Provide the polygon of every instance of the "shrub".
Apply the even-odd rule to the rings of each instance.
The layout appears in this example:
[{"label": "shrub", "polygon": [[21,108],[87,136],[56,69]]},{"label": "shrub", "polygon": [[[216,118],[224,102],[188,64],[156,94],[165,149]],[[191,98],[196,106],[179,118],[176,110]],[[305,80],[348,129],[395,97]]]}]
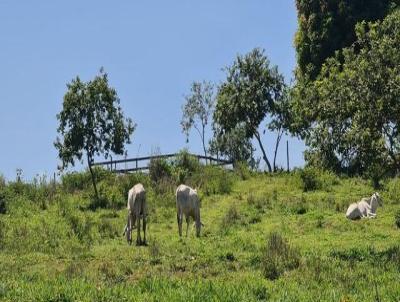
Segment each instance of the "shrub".
[{"label": "shrub", "polygon": [[300,264],[300,254],[298,250],[290,246],[286,241],[279,233],[273,232],[268,236],[266,244],[264,248],[263,253],[261,260],[263,275],[270,280],[274,280],[280,277],[284,272],[292,270],[298,268]]},{"label": "shrub", "polygon": [[6,236],[7,225],[1,220],[0,221],[0,250],[4,249]]},{"label": "shrub", "polygon": [[172,174],[172,170],[171,167],[167,161],[163,158],[155,158],[150,160],[149,169],[149,175],[151,180],[155,183],[156,183],[163,179],[170,178]]},{"label": "shrub", "polygon": [[300,200],[300,201],[295,202],[291,207],[291,211],[295,214],[300,215],[302,215],[308,212],[308,205],[306,200],[304,196],[302,196]]},{"label": "shrub", "polygon": [[234,170],[237,175],[243,180],[246,180],[250,178],[251,176],[251,172],[247,163],[245,162],[237,162],[236,164],[235,162]]},{"label": "shrub", "polygon": [[203,192],[207,195],[216,194],[229,194],[232,190],[233,185],[234,181],[232,174],[220,167],[210,166],[202,166],[200,170],[191,177],[188,181],[189,185],[196,187],[200,187]]},{"label": "shrub", "polygon": [[84,190],[88,188],[92,183],[90,174],[86,171],[84,172],[74,172],[65,174],[61,176],[61,180],[62,188],[67,192],[71,193],[80,190]]},{"label": "shrub", "polygon": [[0,187],[0,214],[5,214],[7,212],[6,203],[6,198],[5,193]]},{"label": "shrub", "polygon": [[233,205],[231,205],[223,218],[221,227],[224,229],[225,229],[235,224],[240,218],[239,212],[238,212],[236,207],[233,203]]},{"label": "shrub", "polygon": [[313,191],[319,188],[320,184],[318,178],[318,171],[314,168],[308,167],[306,168],[301,170],[300,173],[300,177],[302,181],[302,185],[303,189],[304,192],[311,191]]},{"label": "shrub", "polygon": [[149,245],[150,263],[153,265],[160,264],[161,262],[161,256],[160,247],[159,243],[155,240],[151,240]]},{"label": "shrub", "polygon": [[99,234],[100,233],[102,238],[110,238],[112,239],[118,237],[118,231],[109,218],[103,217],[100,221],[98,225]]},{"label": "shrub", "polygon": [[200,164],[197,158],[189,153],[185,148],[184,150],[180,151],[176,157],[173,163],[174,166],[182,169],[188,172],[190,176],[193,172],[197,172],[200,168]]},{"label": "shrub", "polygon": [[395,217],[395,224],[399,229],[400,227],[400,210],[396,212]]},{"label": "shrub", "polygon": [[387,196],[388,200],[392,202],[397,204],[400,203],[400,178],[397,177],[392,179],[386,184]]}]

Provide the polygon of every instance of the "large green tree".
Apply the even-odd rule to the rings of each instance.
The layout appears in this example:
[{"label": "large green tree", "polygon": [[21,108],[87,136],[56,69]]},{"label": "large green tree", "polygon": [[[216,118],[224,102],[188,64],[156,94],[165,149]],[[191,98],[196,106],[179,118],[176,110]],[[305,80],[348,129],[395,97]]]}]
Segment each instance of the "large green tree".
[{"label": "large green tree", "polygon": [[226,68],[227,78],[220,86],[218,90],[216,108],[214,114],[214,120],[220,126],[219,130],[223,133],[228,132],[240,125],[245,129],[246,138],[255,138],[259,145],[265,162],[270,172],[272,171],[272,167],[262,143],[259,127],[266,117],[274,115],[276,107],[276,102],[282,97],[282,93],[285,85],[283,77],[278,71],[276,66],[270,68],[270,63],[263,50],[257,48],[243,56],[239,54],[232,65]]},{"label": "large green tree", "polygon": [[102,154],[107,158],[110,153],[119,154],[123,154],[125,148],[125,144],[130,143],[130,137],[134,130],[135,126],[131,119],[124,117],[116,90],[109,86],[107,74],[101,69],[99,74],[92,81],[82,82],[78,76],[67,84],[67,90],[63,100],[63,107],[61,111],[57,116],[59,122],[59,126],[57,130],[60,136],[56,140],[54,144],[58,152],[59,157],[62,161],[61,170],[71,164],[73,166],[76,160],[82,161],[85,155],[92,178],[93,185],[97,200],[99,196],[96,185],[95,175],[91,164],[93,163],[94,157]]},{"label": "large green tree", "polygon": [[357,22],[366,21],[375,21],[384,17],[395,2],[400,2],[397,0],[311,0],[296,0],[296,4],[298,13],[298,30],[296,34],[295,43],[297,53],[298,67],[298,77],[309,76],[312,80],[316,78],[322,66],[326,59],[334,55],[335,51],[349,46],[356,40],[356,36],[354,28]]},{"label": "large green tree", "polygon": [[[400,42],[400,10],[396,10],[381,21],[373,23],[362,22],[356,28],[357,40],[353,46],[344,49],[334,57],[327,60],[316,80],[309,83],[308,89],[303,91],[302,108],[312,108],[312,122],[305,135],[307,144],[311,147],[307,154],[308,161],[330,169],[363,174],[369,173],[377,167],[383,172],[388,171],[395,172],[400,170],[400,56],[399,48]],[[306,117],[311,111],[296,109]]]}]

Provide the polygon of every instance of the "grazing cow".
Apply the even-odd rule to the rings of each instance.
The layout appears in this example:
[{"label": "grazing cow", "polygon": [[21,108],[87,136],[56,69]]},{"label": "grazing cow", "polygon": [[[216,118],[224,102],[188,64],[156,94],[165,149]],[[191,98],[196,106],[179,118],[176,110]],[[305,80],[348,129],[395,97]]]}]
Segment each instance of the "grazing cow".
[{"label": "grazing cow", "polygon": [[176,191],[176,199],[177,219],[179,232],[179,236],[182,237],[182,228],[183,216],[184,214],[187,223],[186,236],[188,236],[189,222],[189,218],[191,217],[195,220],[196,230],[196,236],[199,237],[202,224],[200,218],[200,203],[198,195],[196,190],[191,188],[188,186],[181,184]]},{"label": "grazing cow", "polygon": [[[147,214],[146,193],[143,185],[139,183],[129,190],[128,197],[127,207],[128,211],[127,219],[127,223],[124,230],[124,236],[126,233],[126,237],[129,244],[133,243],[132,242],[132,229],[137,227],[137,238],[136,245],[146,245],[146,218]],[[141,240],[140,229],[140,221],[142,217],[143,223],[144,241]],[[137,225],[135,224],[137,219]]]},{"label": "grazing cow", "polygon": [[380,195],[376,192],[369,198],[362,198],[360,202],[351,204],[347,210],[346,214],[346,218],[353,220],[364,218],[376,218],[376,212],[377,208],[381,203]]}]

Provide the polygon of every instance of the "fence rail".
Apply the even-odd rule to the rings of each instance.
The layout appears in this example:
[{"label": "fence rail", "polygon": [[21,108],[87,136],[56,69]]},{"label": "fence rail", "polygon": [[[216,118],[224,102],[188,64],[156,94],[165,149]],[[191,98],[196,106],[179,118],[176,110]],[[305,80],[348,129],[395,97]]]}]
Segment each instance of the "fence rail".
[{"label": "fence rail", "polygon": [[[127,173],[131,172],[144,171],[149,169],[149,165],[151,160],[158,159],[163,159],[176,158],[180,154],[174,153],[172,154],[167,154],[150,156],[133,158],[126,159],[112,160],[107,161],[95,162],[90,165],[95,166],[104,166],[111,171],[117,173]],[[194,154],[188,154],[195,158],[200,162],[205,160],[205,164],[220,166],[232,165],[232,161],[216,158],[210,156],[206,156]],[[133,164],[134,165],[129,167],[127,166]],[[121,165],[125,165],[125,167],[121,167]]]}]

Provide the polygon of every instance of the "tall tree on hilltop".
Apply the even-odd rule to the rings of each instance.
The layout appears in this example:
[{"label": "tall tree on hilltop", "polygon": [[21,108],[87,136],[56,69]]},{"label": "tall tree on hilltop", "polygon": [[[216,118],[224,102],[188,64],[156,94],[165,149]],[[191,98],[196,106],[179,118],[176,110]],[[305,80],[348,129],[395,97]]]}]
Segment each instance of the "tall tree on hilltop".
[{"label": "tall tree on hilltop", "polygon": [[82,82],[78,76],[67,85],[67,91],[64,97],[62,111],[56,116],[59,122],[59,126],[57,130],[60,135],[56,140],[54,144],[57,150],[62,163],[59,169],[65,169],[70,163],[73,167],[76,160],[83,161],[82,157],[85,154],[88,165],[91,175],[94,189],[97,200],[99,199],[94,172],[92,168],[92,164],[95,156],[102,154],[107,158],[111,151],[116,154],[123,154],[125,149],[125,144],[130,143],[130,137],[136,126],[129,118],[125,119],[122,110],[120,106],[120,102],[115,89],[109,86],[107,74],[101,69],[99,74],[92,81],[86,82]]},{"label": "tall tree on hilltop", "polygon": [[277,67],[270,67],[269,61],[265,55],[263,50],[256,48],[249,53],[243,56],[239,55],[231,66],[226,68],[227,78],[221,85],[218,91],[216,108],[214,114],[214,120],[220,127],[219,129],[222,133],[229,132],[239,126],[244,127],[246,138],[256,138],[262,153],[263,159],[267,165],[269,172],[272,172],[272,167],[261,140],[261,135],[258,128],[263,121],[268,115],[272,116],[275,112],[276,107],[276,103],[282,96],[282,92],[285,85],[283,77],[278,71]]}]

